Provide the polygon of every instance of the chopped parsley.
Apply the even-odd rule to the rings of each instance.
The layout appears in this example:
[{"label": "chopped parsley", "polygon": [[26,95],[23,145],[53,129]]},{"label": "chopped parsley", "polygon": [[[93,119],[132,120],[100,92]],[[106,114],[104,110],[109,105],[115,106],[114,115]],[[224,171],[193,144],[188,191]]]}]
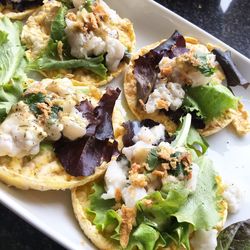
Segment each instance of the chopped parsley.
[{"label": "chopped parsley", "polygon": [[179,175],[188,176],[188,175],[190,171],[191,170],[189,165],[188,162],[184,162],[185,160],[179,158],[182,156],[182,153],[177,151],[175,153],[171,154],[169,160],[162,159],[158,154],[158,149],[156,148],[152,148],[154,149],[151,149],[148,155],[146,163],[148,164],[147,169],[150,172],[156,169],[159,165],[163,163],[167,163],[169,165],[169,169],[167,170],[168,174],[178,177]]},{"label": "chopped parsley", "polygon": [[44,103],[45,101],[45,97],[46,97],[43,93],[39,92],[40,93],[32,93],[25,95],[23,99],[24,103],[26,103],[29,107],[32,113],[37,116],[38,115],[42,114],[42,112],[37,106],[38,103]]},{"label": "chopped parsley", "polygon": [[198,66],[197,67],[200,72],[207,77],[208,77],[214,74],[216,69],[214,67],[210,67],[208,63],[207,55],[202,53],[200,53],[196,55],[196,57],[199,61],[200,65]]},{"label": "chopped parsley", "polygon": [[[46,102],[46,97],[43,93],[39,92],[40,93],[34,93],[28,94],[24,96],[23,100],[29,107],[32,113],[36,116],[41,115],[42,113],[41,109],[37,106],[40,103],[44,103],[48,105]],[[55,105],[51,107],[51,111],[49,119],[50,122],[54,122],[58,117],[58,113],[63,110],[62,107]]]},{"label": "chopped parsley", "polygon": [[148,169],[146,170],[153,171],[161,162],[161,161],[158,156],[157,152],[157,148],[152,148],[154,149],[151,149],[148,155],[146,163],[148,164]]},{"label": "chopped parsley", "polygon": [[59,111],[61,111],[64,109],[62,107],[55,105],[51,107],[50,122],[54,121],[54,120],[58,119],[58,115]]},{"label": "chopped parsley", "polygon": [[85,0],[85,4],[84,7],[88,12],[92,12],[92,5],[94,4],[95,0]]},{"label": "chopped parsley", "polygon": [[214,74],[215,72],[215,68],[210,67],[210,66],[206,64],[204,65],[198,66],[198,70],[204,75],[207,77],[208,77]]}]

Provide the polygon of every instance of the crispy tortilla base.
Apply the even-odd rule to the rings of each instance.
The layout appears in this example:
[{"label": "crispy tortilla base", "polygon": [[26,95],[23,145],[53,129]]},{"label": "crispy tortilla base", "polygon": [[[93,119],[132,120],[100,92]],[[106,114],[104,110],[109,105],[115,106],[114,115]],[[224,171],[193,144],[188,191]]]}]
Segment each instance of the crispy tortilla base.
[{"label": "crispy tortilla base", "polygon": [[[70,189],[79,186],[83,185],[96,179],[104,173],[106,169],[107,163],[105,162],[100,166],[96,168],[96,172],[92,175],[87,177],[74,177],[67,174],[63,167],[57,158],[52,148],[48,147],[43,147],[38,154],[32,157],[25,157],[21,159],[9,157],[8,156],[0,157],[0,181],[1,181],[10,186],[13,186],[17,188],[26,190],[29,189],[33,189],[41,191],[54,190],[61,190]],[[91,85],[89,94],[92,98],[94,104],[101,98],[100,90],[92,86]],[[117,112],[115,107],[113,114],[113,118],[117,116],[116,112]],[[75,81],[74,84],[78,84]]]},{"label": "crispy tortilla base", "polygon": [[[97,181],[101,178],[103,178],[103,175],[99,175],[92,181],[83,186],[79,186],[71,190],[72,204],[75,216],[80,226],[84,233],[97,248],[103,250],[112,250],[121,249],[121,246],[117,242],[110,240],[108,236],[106,236],[98,231],[95,225],[92,224],[91,219],[88,215],[86,211],[89,207],[90,202],[88,198],[91,193],[93,182]],[[119,144],[120,149],[123,147],[122,138],[125,132],[124,128],[120,125],[125,121],[121,111],[118,105],[115,107],[116,111],[113,116],[113,124],[115,137]],[[218,231],[222,230],[227,218],[228,212],[228,206],[225,200],[221,200],[218,204],[219,213],[221,217],[221,220],[216,227]],[[218,196],[221,196],[224,191],[224,187],[220,176],[216,176],[216,180],[218,187]],[[167,250],[177,250],[176,246],[173,246],[163,249]],[[184,250],[181,247],[180,250]]]},{"label": "crispy tortilla base", "polygon": [[[128,106],[135,116],[140,120],[148,118],[164,124],[168,132],[173,133],[177,130],[177,124],[170,120],[170,118],[163,114],[157,112],[150,114],[146,113],[143,109],[138,106],[137,101],[137,90],[136,81],[134,77],[134,62],[138,57],[143,55],[150,51],[153,47],[154,48],[164,41],[164,40],[155,43],[150,45],[143,48],[137,53],[133,56],[128,68],[125,76],[124,87],[124,91]],[[239,103],[238,110],[228,110],[220,117],[213,120],[207,124],[205,128],[198,131],[204,136],[209,136],[218,132],[230,124],[232,124],[235,130],[238,135],[244,135],[250,131],[250,123],[248,119],[248,113],[245,111],[242,103]],[[224,77],[223,76],[223,72],[218,72],[220,78]]]},{"label": "crispy tortilla base", "polygon": [[[56,14],[57,9],[62,5],[58,2],[54,1],[55,2],[47,2],[42,6],[35,11],[28,19],[26,23],[23,28],[22,36],[22,42],[26,45],[28,49],[26,52],[27,57],[32,60],[38,56],[41,51],[47,43],[49,39],[51,21],[52,21]],[[118,68],[115,72],[109,72],[106,79],[102,79],[95,74],[87,70],[82,69],[70,70],[48,70],[41,72],[45,77],[49,78],[53,78],[64,77],[68,74],[71,74],[73,79],[74,79],[85,84],[93,85],[98,87],[106,84],[119,75],[124,70],[127,65],[125,62],[121,62]],[[134,30],[133,25],[127,18],[123,18],[119,24],[109,23],[110,27],[118,32],[119,36],[119,40],[127,47],[129,52],[132,52],[135,46],[135,34]],[[39,36],[43,45],[39,51],[36,47],[37,45],[33,42],[33,38],[30,37],[30,33],[31,34],[35,35],[35,33]]]},{"label": "crispy tortilla base", "polygon": [[[121,249],[121,246],[114,241],[110,240],[109,237],[102,234],[98,231],[96,227],[92,224],[91,220],[87,214],[86,211],[89,207],[90,202],[88,198],[91,193],[92,182],[85,185],[75,188],[71,190],[72,203],[75,216],[78,221],[80,226],[84,233],[98,249],[105,250],[114,250]],[[227,204],[223,199],[218,205],[220,211],[219,212],[222,219],[221,220],[215,228],[220,231],[223,227],[225,223],[227,216],[227,208],[228,208]],[[218,196],[224,191],[220,177],[217,178],[217,183],[219,187],[218,190]],[[163,249],[170,250],[178,250],[175,246],[173,246]]]},{"label": "crispy tortilla base", "polygon": [[85,234],[91,241],[95,246],[102,250],[116,250],[120,248],[119,244],[117,244],[109,239],[109,238],[102,235],[92,223],[90,219],[89,219],[87,215],[86,210],[89,206],[89,201],[88,197],[91,193],[92,182],[88,184],[74,189],[73,189],[71,195],[72,193],[72,202],[74,213],[79,223],[81,228]]},{"label": "crispy tortilla base", "polygon": [[43,149],[40,153],[30,160],[26,159],[21,159],[6,157],[0,157],[0,180],[9,186],[13,186],[17,188],[25,190],[32,189],[41,191],[54,190],[63,190],[76,187],[87,183],[94,180],[104,173],[106,168],[107,163],[104,163],[99,167],[96,168],[96,172],[92,175],[87,177],[74,177],[67,174],[63,167],[57,159],[55,154],[52,150],[48,149]]}]

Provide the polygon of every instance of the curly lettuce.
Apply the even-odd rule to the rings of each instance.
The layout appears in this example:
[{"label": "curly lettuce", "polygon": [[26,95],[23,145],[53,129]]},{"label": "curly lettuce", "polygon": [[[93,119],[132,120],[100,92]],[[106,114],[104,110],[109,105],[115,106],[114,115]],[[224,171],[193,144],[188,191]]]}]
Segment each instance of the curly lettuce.
[{"label": "curly lettuce", "polygon": [[111,208],[115,205],[115,201],[114,199],[106,200],[102,199],[101,196],[105,191],[104,187],[102,183],[98,184],[99,183],[95,183],[92,188],[94,192],[89,196],[90,201],[90,205],[88,209],[87,208],[87,213],[90,217],[94,218],[93,223],[99,231],[103,232],[108,233],[110,234],[112,239],[120,240],[119,239],[119,233],[121,221],[121,216],[115,211]]},{"label": "curly lettuce", "polygon": [[[136,220],[137,224],[131,233],[129,243],[126,249],[131,250],[136,246],[139,249],[153,250],[159,247],[166,247],[172,244],[190,250],[189,236],[192,230],[209,230],[215,227],[221,220],[218,205],[221,199],[217,193],[216,173],[212,166],[212,162],[204,157],[200,157],[196,162],[200,168],[196,189],[192,192],[186,188],[184,182],[173,182],[164,184],[161,190],[154,192],[137,202],[137,215]],[[99,231],[111,234],[111,238],[119,240],[119,233],[121,218],[112,208],[115,204],[115,200],[104,200],[100,197],[105,191],[102,183],[100,184],[94,184],[94,193],[90,195],[90,205],[87,211]],[[150,203],[144,201],[151,201]]]},{"label": "curly lettuce", "polygon": [[224,114],[225,111],[229,109],[237,109],[239,100],[231,93],[229,89],[224,86],[220,84],[209,84],[207,85],[195,87],[190,87],[186,89],[186,93],[188,97],[193,101],[191,102],[196,104],[195,108],[200,110],[199,114],[203,114],[202,115],[207,123],[208,122]]},{"label": "curly lettuce", "polygon": [[23,92],[22,84],[26,77],[24,70],[26,63],[24,59],[24,50],[21,44],[20,40],[20,36],[22,25],[20,22],[16,22],[12,23],[7,17],[3,17],[0,21],[0,123],[4,120],[11,108],[13,104],[17,103]]},{"label": "curly lettuce", "polygon": [[192,118],[190,114],[187,114],[182,120],[182,122],[179,128],[176,133],[176,137],[174,141],[171,144],[171,146],[176,147],[184,146],[190,149],[195,151],[195,152],[198,156],[202,155],[207,151],[208,147],[208,143],[191,125]]},{"label": "curly lettuce", "polygon": [[17,70],[21,64],[24,56],[24,50],[22,46],[21,47],[20,36],[22,25],[20,22],[16,22],[12,23],[9,18],[5,17],[3,17],[0,21],[0,84],[2,85],[10,82]]},{"label": "curly lettuce", "polygon": [[17,103],[21,96],[23,92],[22,86],[15,82],[11,82],[0,86],[0,122],[1,122],[5,119],[11,108],[15,103]]},{"label": "curly lettuce", "polygon": [[[161,191],[157,191],[152,193],[137,203],[137,207],[138,213],[137,218],[139,222],[144,222],[148,223],[152,226],[161,231],[170,226],[172,221],[172,215],[179,210],[179,209],[187,200],[190,191],[185,188],[183,183],[166,183],[166,184]],[[148,206],[145,202],[145,199],[151,201],[152,205]]]},{"label": "curly lettuce", "polygon": [[[207,150],[207,144],[203,139],[191,126],[191,115],[188,114],[183,120],[174,140],[171,145],[175,147],[185,147],[191,150],[199,151],[193,161],[199,166],[199,171],[195,190],[188,189],[186,185],[187,180],[169,182],[165,182],[160,189],[149,194],[145,197],[137,202],[136,207],[137,211],[136,220],[136,224],[131,232],[129,242],[126,249],[130,250],[136,247],[139,249],[155,250],[161,247],[169,247],[173,245],[185,249],[190,250],[190,244],[189,240],[190,234],[193,230],[209,230],[215,227],[221,220],[220,210],[218,205],[222,199],[218,194],[218,189],[216,179],[217,174],[211,161],[202,155]],[[112,208],[115,204],[115,200],[104,200],[100,197],[105,191],[102,183],[100,184],[95,184],[94,188],[95,192],[90,196],[91,203],[88,212],[93,219],[93,223],[101,233],[111,229],[111,237],[118,240],[121,218]],[[151,170],[157,166],[159,161],[157,151],[151,151],[148,160]],[[200,149],[195,148],[198,145]]]},{"label": "curly lettuce", "polygon": [[127,250],[139,249],[140,250],[151,250],[166,246],[166,243],[159,231],[158,231],[152,227],[144,223],[141,223],[132,234],[130,238],[130,241],[126,249]]},{"label": "curly lettuce", "polygon": [[205,157],[200,157],[196,162],[200,168],[198,177],[197,186],[195,192],[188,197],[187,201],[178,211],[173,214],[180,223],[185,222],[189,223],[193,226],[195,230],[199,229],[210,230],[219,223],[221,219],[219,214],[218,207],[218,203],[221,198],[217,194],[217,190],[216,173],[212,166],[212,161]]}]

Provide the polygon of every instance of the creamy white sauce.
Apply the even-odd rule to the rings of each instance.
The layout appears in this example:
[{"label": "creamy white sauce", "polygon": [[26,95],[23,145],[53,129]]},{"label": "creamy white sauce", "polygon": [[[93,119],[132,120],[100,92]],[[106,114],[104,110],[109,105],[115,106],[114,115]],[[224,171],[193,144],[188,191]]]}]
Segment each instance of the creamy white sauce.
[{"label": "creamy white sauce", "polygon": [[40,149],[40,143],[47,135],[43,128],[38,124],[36,118],[30,111],[28,106],[24,102],[21,101],[13,107],[13,112],[9,114],[0,126],[0,156],[4,156],[6,155],[12,157],[16,157],[20,158],[26,155],[34,155],[38,153]]},{"label": "creamy white sauce", "polygon": [[233,183],[226,183],[225,192],[224,190],[223,196],[226,201],[227,201],[228,205],[228,209],[229,213],[236,213],[239,211],[243,198],[243,193],[239,186],[237,184]]},{"label": "creamy white sauce", "polygon": [[137,150],[141,150],[142,148],[146,149],[150,149],[154,147],[153,146],[142,141],[139,141],[137,142],[133,145],[129,147],[124,147],[122,150],[122,152],[130,162],[132,158],[132,157],[137,154]]},{"label": "creamy white sauce", "polygon": [[100,5],[102,6],[104,10],[112,21],[112,22],[117,23],[121,22],[120,21],[120,18],[118,14],[117,14],[115,10],[111,9],[103,0],[99,0]]},{"label": "creamy white sauce", "polygon": [[192,246],[194,250],[215,250],[217,245],[217,230],[213,229],[209,231],[202,230],[198,230],[196,231],[191,239],[191,246]]},{"label": "creamy white sauce", "polygon": [[86,128],[88,125],[87,119],[82,117],[81,113],[74,106],[83,99],[85,95],[77,93],[77,92],[69,79],[66,78],[57,80],[45,80],[41,82],[34,82],[28,89],[28,91],[40,91],[45,92],[46,98],[64,110],[59,111],[56,118],[51,119],[49,115],[44,116],[45,120],[41,120],[33,114],[28,105],[21,101],[16,104],[12,109],[5,120],[0,125],[0,156],[23,157],[27,155],[34,155],[38,153],[40,149],[40,144],[44,139],[52,141],[56,141],[60,139],[62,135],[71,140],[75,140],[84,136],[86,132]]},{"label": "creamy white sauce", "polygon": [[[93,31],[82,31],[78,29],[79,25],[79,20],[73,21],[66,17],[66,26],[65,31],[67,39],[71,49],[71,55],[76,58],[80,59],[83,58],[87,58],[91,56],[98,56],[106,53],[106,65],[110,72],[116,71],[120,63],[124,56],[126,49],[126,47],[122,44],[118,38],[118,34],[116,30],[112,30],[107,26],[103,25],[103,35]],[[107,12],[109,17],[113,20],[112,18],[116,19],[120,22],[121,21],[120,17],[116,15],[115,11],[111,10],[102,0],[101,2],[103,5],[104,10]],[[89,15],[84,9],[79,12],[82,16]]]},{"label": "creamy white sauce", "polygon": [[171,68],[172,70],[170,76],[171,80],[175,82],[179,83],[183,85],[187,84],[193,87],[204,85],[208,83],[213,79],[213,75],[209,76],[205,76],[203,73],[198,70],[197,66],[202,65],[197,61],[196,56],[201,54],[206,57],[206,61],[209,66],[213,68],[216,67],[217,63],[215,59],[215,55],[209,52],[206,46],[198,44],[197,45],[189,44],[187,42],[187,47],[190,51],[179,56],[171,59],[167,57],[163,57],[159,64],[160,71],[164,73],[164,68]]},{"label": "creamy white sauce", "polygon": [[142,141],[148,144],[158,144],[160,140],[164,140],[165,136],[165,129],[164,125],[160,124],[159,125],[149,128],[144,126],[140,128],[139,132],[133,137],[133,140],[135,143],[139,141]]},{"label": "creamy white sauce", "polygon": [[126,206],[131,208],[135,207],[135,206],[137,202],[138,201],[142,199],[147,195],[147,191],[143,188],[131,186],[124,188],[122,191],[122,195],[123,201],[124,201]]},{"label": "creamy white sauce", "polygon": [[107,53],[106,58],[106,64],[108,68],[111,72],[116,71],[124,55],[126,49],[124,45],[117,39],[109,37],[108,37],[106,41],[106,49]]},{"label": "creamy white sauce", "polygon": [[85,0],[72,0],[72,2],[74,6],[76,9],[80,9],[81,5],[82,7],[84,3],[85,5]]},{"label": "creamy white sauce", "polygon": [[71,113],[64,115],[60,118],[60,122],[62,123],[63,127],[63,131],[62,131],[64,136],[71,140],[75,140],[82,137],[86,134],[86,129],[89,123],[87,119],[82,117],[82,114],[75,108],[73,108],[71,112]]},{"label": "creamy white sauce", "polygon": [[95,36],[93,32],[87,33],[83,33],[79,31],[76,31],[74,24],[75,23],[70,20],[66,18],[66,22],[67,26],[65,29],[65,31],[71,50],[71,55],[79,59],[83,58],[87,58],[90,56],[97,56],[105,53],[106,51],[106,44],[104,40],[100,37]]},{"label": "creamy white sauce", "polygon": [[173,83],[172,82],[165,84],[166,83],[161,83],[157,85],[153,92],[154,93],[151,93],[145,106],[145,109],[147,113],[153,113],[157,110],[159,109],[159,103],[160,101],[164,101],[166,103],[166,107],[161,107],[161,109],[164,109],[168,111],[170,109],[174,111],[178,109],[182,104],[185,95],[185,91],[183,90],[181,85],[178,83]]},{"label": "creamy white sauce", "polygon": [[115,198],[115,195],[116,189],[120,189],[121,190],[124,188],[128,181],[127,178],[128,172],[128,168],[126,165],[127,162],[123,162],[123,161],[118,162],[114,160],[112,160],[108,165],[107,170],[104,177],[106,193],[102,194],[101,198],[105,199],[111,199]]}]

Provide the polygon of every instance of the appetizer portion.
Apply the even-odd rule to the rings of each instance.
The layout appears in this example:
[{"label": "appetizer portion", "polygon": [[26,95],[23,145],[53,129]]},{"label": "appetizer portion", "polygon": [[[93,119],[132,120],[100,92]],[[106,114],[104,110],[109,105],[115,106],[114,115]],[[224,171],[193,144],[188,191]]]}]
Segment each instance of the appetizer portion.
[{"label": "appetizer portion", "polygon": [[9,112],[2,119],[0,126],[0,180],[8,184],[23,189],[52,190],[71,188],[89,182],[104,172],[106,165],[117,152],[117,142],[113,139],[112,117],[114,105],[120,93],[120,89],[107,89],[104,94],[94,87],[74,86],[74,82],[66,78],[53,80],[49,79],[45,79],[41,81],[34,81],[27,83],[23,88],[16,103],[11,105]]},{"label": "appetizer portion", "polygon": [[83,1],[85,0],[67,2],[66,6],[63,2],[52,0],[44,3],[33,15],[29,17],[23,28],[21,36],[22,41],[28,49],[26,54],[30,62],[28,66],[28,70],[40,72],[50,78],[69,75],[74,79],[86,84],[92,84],[98,86],[105,84],[110,81],[121,72],[129,61],[131,52],[134,46],[135,40],[135,36],[132,23],[127,19],[123,19],[102,0],[90,1]]},{"label": "appetizer portion", "polygon": [[1,0],[0,3],[0,18],[3,16],[5,16],[11,19],[18,20],[22,20],[26,18],[34,12],[36,8],[42,5],[43,4],[43,0]]},{"label": "appetizer portion", "polygon": [[[248,119],[248,115],[238,97],[233,94],[230,87],[238,85],[247,87],[249,83],[243,78],[233,63],[229,52],[224,52],[210,45],[206,46],[199,43],[197,39],[187,37],[186,39],[176,30],[173,35],[168,39],[146,47],[133,56],[130,66],[125,78],[124,89],[127,102],[132,112],[140,119],[150,118],[163,123],[167,126],[169,132],[175,131],[181,118],[188,113],[192,113],[192,123],[195,128],[199,130],[202,135],[207,136],[217,132],[231,123],[235,128],[238,134],[243,135],[250,131],[250,124]],[[225,79],[227,86],[223,85]]]},{"label": "appetizer portion", "polygon": [[124,122],[125,133],[123,139],[124,146],[121,155],[110,162],[104,175],[93,182],[72,190],[72,199],[74,211],[80,225],[87,237],[100,249],[138,249],[143,250],[166,249],[177,249],[212,250],[216,248],[218,232],[223,228],[228,212],[228,203],[223,197],[224,187],[220,177],[213,167],[212,161],[203,155],[207,148],[207,143],[191,125],[191,115],[187,114],[176,134],[170,137],[163,125],[150,120],[145,120],[141,122]]}]

